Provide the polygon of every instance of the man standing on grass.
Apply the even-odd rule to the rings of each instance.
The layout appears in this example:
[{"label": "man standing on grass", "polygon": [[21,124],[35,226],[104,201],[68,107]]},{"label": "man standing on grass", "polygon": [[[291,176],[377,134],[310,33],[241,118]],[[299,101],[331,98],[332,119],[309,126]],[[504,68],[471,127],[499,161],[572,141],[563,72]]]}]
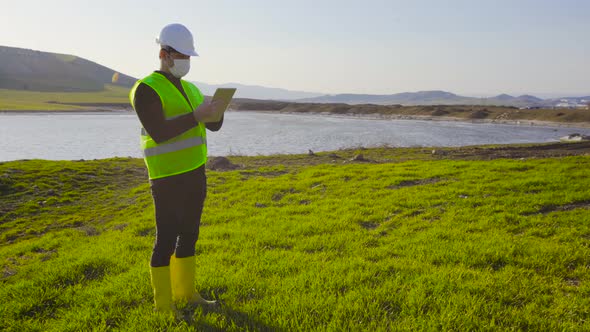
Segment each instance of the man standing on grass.
[{"label": "man standing on grass", "polygon": [[181,79],[190,70],[190,56],[196,56],[192,34],[186,27],[180,24],[170,24],[163,28],[157,41],[160,45],[159,57],[161,69],[136,82],[130,93],[130,101],[138,116],[143,127],[141,133],[141,146],[148,171],[155,208],[156,236],[150,263],[151,281],[154,293],[155,311],[175,312],[173,300],[184,301],[193,304],[213,304],[216,302],[204,300],[194,288],[195,268],[195,246],[199,233],[200,220],[206,193],[206,182],[205,165],[207,157],[206,129],[216,131],[221,128],[223,121],[223,110],[213,103],[205,102],[202,94],[196,86],[191,83]]}]

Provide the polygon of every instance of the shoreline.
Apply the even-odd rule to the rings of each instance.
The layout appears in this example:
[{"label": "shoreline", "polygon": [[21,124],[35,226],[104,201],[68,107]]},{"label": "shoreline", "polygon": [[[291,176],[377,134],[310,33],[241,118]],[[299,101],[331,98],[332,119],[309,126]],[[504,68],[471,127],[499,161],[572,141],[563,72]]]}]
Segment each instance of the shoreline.
[{"label": "shoreline", "polygon": [[302,115],[301,114],[329,116],[339,118],[350,118],[372,120],[405,120],[422,121],[459,122],[475,124],[491,124],[510,125],[536,127],[558,127],[571,128],[590,129],[590,122],[555,122],[535,120],[505,120],[483,119],[468,119],[455,117],[441,116],[417,115],[383,114],[362,114],[358,113],[342,114],[338,114],[326,112],[290,112],[259,110],[233,110],[230,112],[251,112],[277,114]]},{"label": "shoreline", "polygon": [[[341,114],[326,112],[303,112],[267,110],[238,110],[228,109],[228,112],[252,112],[270,114],[309,115],[316,115],[340,118],[348,118],[372,120],[407,120],[420,121],[459,122],[475,124],[493,124],[523,126],[534,127],[552,127],[569,128],[590,129],[590,122],[557,122],[523,119],[515,120],[477,119],[469,119],[446,116],[418,115],[386,114],[382,114],[376,113],[372,114],[350,113]],[[91,113],[134,113],[133,109],[129,108],[115,108],[105,109],[100,109],[55,110],[0,110],[0,114],[8,114],[12,115],[19,114],[36,114]]]}]

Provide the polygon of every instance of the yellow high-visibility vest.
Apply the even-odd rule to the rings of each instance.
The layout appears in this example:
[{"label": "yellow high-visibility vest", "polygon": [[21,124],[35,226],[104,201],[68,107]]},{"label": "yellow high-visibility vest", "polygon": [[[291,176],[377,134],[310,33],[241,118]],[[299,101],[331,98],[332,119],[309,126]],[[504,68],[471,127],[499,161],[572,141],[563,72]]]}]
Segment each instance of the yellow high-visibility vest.
[{"label": "yellow high-visibility vest", "polygon": [[[150,180],[179,174],[193,170],[205,164],[207,160],[206,129],[205,125],[199,121],[198,125],[175,137],[159,144],[152,139],[143,127],[141,131],[141,147],[143,151],[145,163],[147,167]],[[190,102],[186,100],[180,91],[162,74],[155,72],[136,82],[129,94],[130,102],[135,109],[134,98],[137,87],[142,83],[147,84],[160,96],[165,119],[170,119],[184,114],[193,112],[203,101],[204,97],[198,88],[193,83],[181,80],[182,86]]]}]

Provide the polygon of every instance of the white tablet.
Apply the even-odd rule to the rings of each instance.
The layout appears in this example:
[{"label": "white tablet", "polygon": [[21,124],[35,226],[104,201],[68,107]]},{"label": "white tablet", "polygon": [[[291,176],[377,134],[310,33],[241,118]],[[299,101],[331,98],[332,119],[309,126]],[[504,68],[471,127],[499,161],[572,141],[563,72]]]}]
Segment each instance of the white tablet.
[{"label": "white tablet", "polygon": [[212,99],[212,103],[213,102],[219,101],[219,106],[225,112],[227,109],[232,99],[234,94],[235,94],[236,88],[220,88],[216,89],[215,93]]}]

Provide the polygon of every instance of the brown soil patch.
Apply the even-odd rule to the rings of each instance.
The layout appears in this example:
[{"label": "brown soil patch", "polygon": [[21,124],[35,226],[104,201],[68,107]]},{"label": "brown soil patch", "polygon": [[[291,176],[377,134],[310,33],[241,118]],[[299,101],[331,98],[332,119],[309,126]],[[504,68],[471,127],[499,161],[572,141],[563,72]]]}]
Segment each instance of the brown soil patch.
[{"label": "brown soil patch", "polygon": [[436,183],[440,181],[440,179],[438,178],[425,178],[427,179],[407,180],[402,181],[396,185],[388,186],[387,189],[399,189],[405,187],[423,185]]},{"label": "brown soil patch", "polygon": [[513,146],[483,147],[464,147],[444,150],[445,152],[444,156],[449,159],[481,159],[485,160],[503,158],[515,159],[524,158],[538,158],[561,157],[581,155],[590,155],[590,142],[580,142],[578,143],[555,143],[539,145],[523,146]]},{"label": "brown soil patch", "polygon": [[469,114],[468,118],[473,119],[483,119],[488,117],[490,113],[485,110],[477,110]]},{"label": "brown soil patch", "polygon": [[358,223],[360,224],[359,225],[365,229],[368,230],[372,230],[378,227],[379,225],[375,223],[371,222],[363,221]]},{"label": "brown soil patch", "polygon": [[561,211],[568,211],[578,209],[590,209],[590,200],[583,200],[585,201],[574,202],[569,204],[561,205],[552,205],[544,206],[536,212],[524,214],[525,215],[529,215],[542,214],[544,215],[552,212]]}]

